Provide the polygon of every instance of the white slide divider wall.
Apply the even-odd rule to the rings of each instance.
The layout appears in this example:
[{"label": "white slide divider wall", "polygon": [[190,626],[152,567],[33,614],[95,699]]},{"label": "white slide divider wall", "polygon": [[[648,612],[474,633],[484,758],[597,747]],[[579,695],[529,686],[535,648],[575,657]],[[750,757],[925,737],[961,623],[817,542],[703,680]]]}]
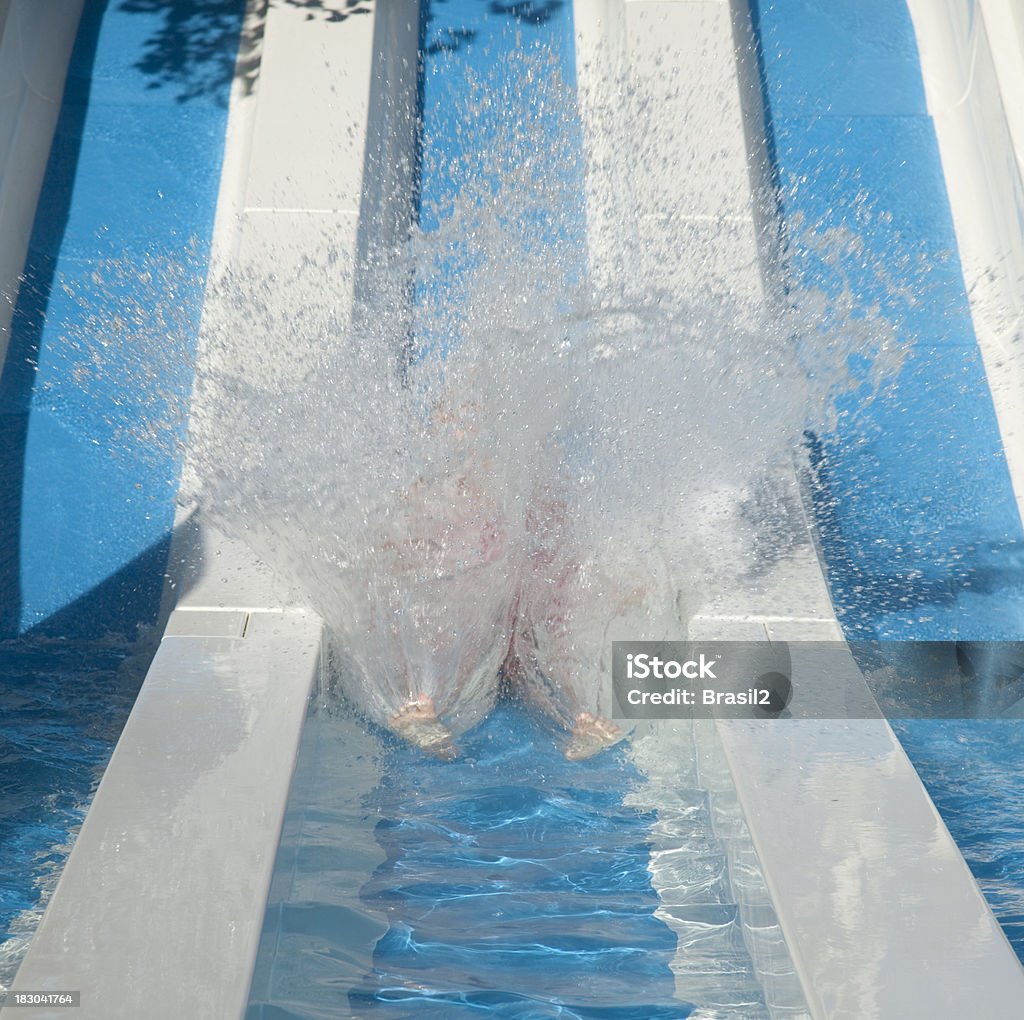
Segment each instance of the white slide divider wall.
[{"label": "white slide divider wall", "polygon": [[61,106],[64,84],[84,0],[0,0],[0,369],[4,361],[8,345],[12,317],[54,131]]}]

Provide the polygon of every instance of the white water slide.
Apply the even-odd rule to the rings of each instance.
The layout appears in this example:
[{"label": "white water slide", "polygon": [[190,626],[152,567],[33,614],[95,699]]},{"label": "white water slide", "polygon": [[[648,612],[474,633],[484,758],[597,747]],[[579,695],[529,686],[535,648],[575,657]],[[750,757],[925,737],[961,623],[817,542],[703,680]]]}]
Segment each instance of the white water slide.
[{"label": "white water slide", "polygon": [[[170,612],[163,640],[12,990],[82,989],[78,1018],[242,1017],[246,1009],[288,794],[310,701],[319,697],[326,667],[322,620],[239,540],[228,538],[186,506],[176,523],[165,603]],[[655,813],[670,800],[682,758],[694,763],[710,801],[738,912],[736,923],[771,1017],[1018,1017],[1024,1008],[1024,971],[896,737],[882,718],[652,722],[634,736],[631,753],[644,779],[632,802]],[[204,311],[204,373],[257,361],[299,378],[306,368],[288,346],[289,325],[319,312],[325,272],[334,280],[330,311],[339,332],[354,313],[366,227],[397,242],[407,235],[414,187],[420,14],[416,0],[366,3],[340,24],[309,16],[304,4],[252,2],[233,94],[209,277],[259,280],[260,323],[224,287],[210,286]],[[576,74],[588,171],[585,182],[589,274],[597,283],[616,274],[621,203],[632,203],[638,272],[669,291],[723,290],[756,303],[782,287],[770,222],[776,214],[760,67],[750,13],[744,0],[575,0]],[[910,6],[973,317],[1018,502],[1024,490],[1020,355],[1011,343],[1024,305],[1020,174],[1024,161],[1024,22],[1009,0],[914,0]],[[784,642],[842,641],[798,469],[774,477],[787,549],[748,588],[717,591],[687,623],[691,639]],[[661,862],[671,858],[674,831],[668,822],[652,830],[650,871],[665,923],[680,936],[674,969],[679,1000],[700,1003],[686,962],[688,929],[673,922],[676,890]],[[844,700],[875,704],[858,668],[848,655],[840,682]],[[379,737],[353,726],[351,755],[373,764]],[[631,123],[608,117],[609,81],[629,94]],[[195,395],[194,419],[217,421],[216,389]],[[378,781],[370,763],[352,774],[353,805]],[[65,1017],[60,1008],[3,1009],[4,1017]],[[6,237],[13,205],[4,191],[0,213]],[[185,463],[185,493],[199,467]]]}]

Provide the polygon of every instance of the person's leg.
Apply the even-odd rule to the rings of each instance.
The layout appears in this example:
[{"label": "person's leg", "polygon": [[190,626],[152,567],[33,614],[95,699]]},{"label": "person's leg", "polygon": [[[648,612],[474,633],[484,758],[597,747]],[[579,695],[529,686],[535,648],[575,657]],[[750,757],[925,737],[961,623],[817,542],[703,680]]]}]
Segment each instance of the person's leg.
[{"label": "person's leg", "polygon": [[390,729],[397,735],[428,753],[447,760],[454,759],[456,752],[451,731],[439,721],[433,701],[428,695],[420,694],[408,702],[392,715],[388,723]]}]

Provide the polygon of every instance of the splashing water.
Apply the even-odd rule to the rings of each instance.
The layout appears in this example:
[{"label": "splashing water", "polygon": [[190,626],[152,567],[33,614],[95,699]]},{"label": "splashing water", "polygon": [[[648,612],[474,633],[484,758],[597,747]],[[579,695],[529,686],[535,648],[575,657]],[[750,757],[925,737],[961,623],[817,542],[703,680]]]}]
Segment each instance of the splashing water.
[{"label": "splashing water", "polygon": [[[825,323],[809,301],[786,309],[722,292],[679,296],[646,287],[641,273],[626,272],[600,286],[586,280],[573,168],[537,157],[537,135],[579,132],[574,102],[542,54],[519,53],[504,75],[505,89],[531,88],[537,113],[502,119],[503,99],[481,83],[454,115],[470,137],[485,119],[502,142],[473,148],[467,165],[426,168],[467,182],[422,216],[403,251],[373,251],[362,268],[361,303],[348,326],[335,325],[346,281],[325,274],[315,290],[320,303],[274,340],[289,347],[289,365],[269,357],[243,370],[201,368],[197,384],[217,413],[193,418],[191,440],[202,512],[293,581],[328,624],[339,686],[368,717],[443,755],[451,752],[450,734],[468,729],[495,705],[501,666],[510,685],[576,734],[567,752],[582,757],[619,736],[600,717],[610,714],[610,689],[601,681],[612,638],[677,638],[710,592],[743,582],[773,541],[749,510],[773,469],[798,457],[804,429],[827,420],[836,391],[866,382],[847,371],[852,354],[873,366],[893,335],[886,322],[860,318],[836,332],[834,304]],[[215,285],[221,299],[245,305],[253,326],[274,320],[262,280],[236,276]],[[827,327],[834,338],[809,371],[801,339]],[[205,339],[208,353],[227,340],[214,330]]]}]

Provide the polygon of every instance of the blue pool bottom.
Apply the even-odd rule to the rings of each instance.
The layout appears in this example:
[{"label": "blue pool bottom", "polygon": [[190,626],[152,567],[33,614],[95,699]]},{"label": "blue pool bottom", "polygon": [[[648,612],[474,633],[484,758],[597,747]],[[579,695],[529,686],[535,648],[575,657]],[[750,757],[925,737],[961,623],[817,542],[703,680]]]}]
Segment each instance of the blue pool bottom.
[{"label": "blue pool bottom", "polygon": [[322,712],[311,717],[283,843],[247,1020],[277,1020],[341,1015],[440,1018],[482,1015],[505,1018],[557,1017],[584,1020],[653,1020],[688,1017],[694,1007],[676,999],[671,964],[677,937],[654,913],[661,903],[649,880],[651,812],[623,805],[624,797],[640,778],[621,749],[582,763],[567,763],[549,726],[517,705],[505,703],[463,739],[457,762],[441,762],[383,736],[384,749],[372,772],[379,780],[353,801],[352,720]]},{"label": "blue pool bottom", "polygon": [[1019,958],[1024,964],[1024,724],[1019,720],[912,720],[892,720],[893,726]]}]

